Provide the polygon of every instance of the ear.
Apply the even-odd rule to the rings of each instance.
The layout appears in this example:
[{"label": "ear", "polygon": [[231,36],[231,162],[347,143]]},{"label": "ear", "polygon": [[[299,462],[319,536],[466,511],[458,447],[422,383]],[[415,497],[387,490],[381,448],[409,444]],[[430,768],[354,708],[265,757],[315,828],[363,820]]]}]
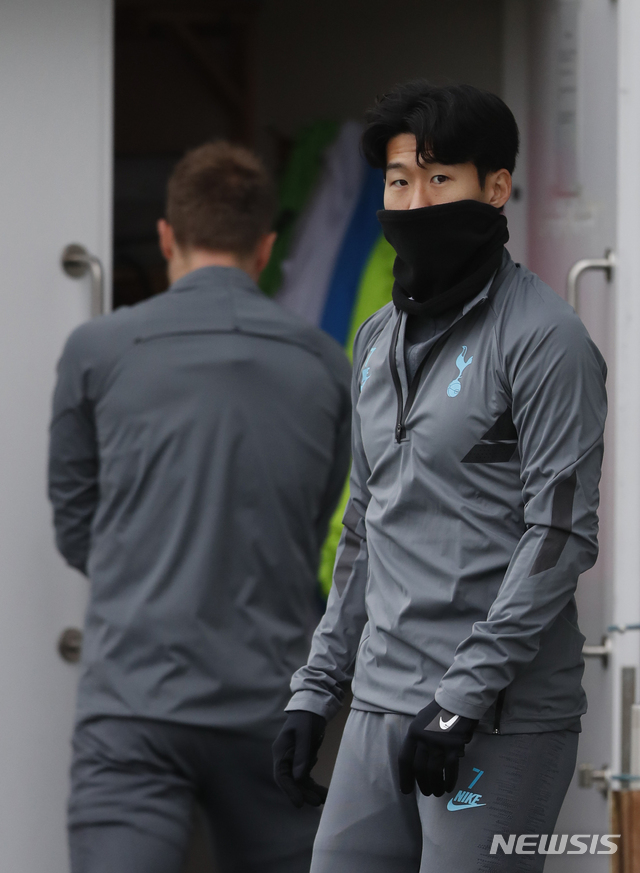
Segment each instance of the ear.
[{"label": "ear", "polygon": [[487,202],[491,205],[497,208],[502,208],[510,198],[512,187],[512,178],[510,173],[505,169],[501,169],[493,173],[488,174],[485,183],[485,192],[487,196]]},{"label": "ear", "polygon": [[270,259],[274,243],[277,237],[277,232],[272,232],[264,235],[260,240],[256,249],[255,262],[255,269],[258,275],[265,269]]},{"label": "ear", "polygon": [[162,254],[167,262],[171,261],[175,254],[176,246],[175,237],[172,226],[164,219],[159,219],[157,223],[157,228],[159,240],[159,246]]}]

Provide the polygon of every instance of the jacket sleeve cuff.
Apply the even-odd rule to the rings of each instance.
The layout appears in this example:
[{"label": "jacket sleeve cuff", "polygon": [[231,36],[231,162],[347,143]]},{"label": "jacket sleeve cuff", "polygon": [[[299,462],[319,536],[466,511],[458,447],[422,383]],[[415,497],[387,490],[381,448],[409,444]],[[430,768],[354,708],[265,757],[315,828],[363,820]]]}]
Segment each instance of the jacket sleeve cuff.
[{"label": "jacket sleeve cuff", "polygon": [[301,710],[315,713],[329,721],[335,716],[342,706],[342,701],[337,699],[334,695],[328,693],[324,694],[320,692],[304,690],[295,693],[288,704],[285,708],[286,712]]},{"label": "jacket sleeve cuff", "polygon": [[463,697],[452,694],[441,686],[437,691],[435,695],[435,701],[444,709],[454,714],[467,718],[477,720],[481,719],[486,712],[488,707],[483,704],[475,704],[471,703]]}]

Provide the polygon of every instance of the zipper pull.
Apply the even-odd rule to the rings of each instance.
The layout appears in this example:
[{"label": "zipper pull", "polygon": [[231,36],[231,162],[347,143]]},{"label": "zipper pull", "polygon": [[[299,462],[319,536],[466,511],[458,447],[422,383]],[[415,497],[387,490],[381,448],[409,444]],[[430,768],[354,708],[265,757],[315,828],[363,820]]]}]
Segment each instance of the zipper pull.
[{"label": "zipper pull", "polygon": [[404,427],[402,423],[398,423],[396,426],[396,441],[399,442],[401,441],[405,433],[405,431]]}]

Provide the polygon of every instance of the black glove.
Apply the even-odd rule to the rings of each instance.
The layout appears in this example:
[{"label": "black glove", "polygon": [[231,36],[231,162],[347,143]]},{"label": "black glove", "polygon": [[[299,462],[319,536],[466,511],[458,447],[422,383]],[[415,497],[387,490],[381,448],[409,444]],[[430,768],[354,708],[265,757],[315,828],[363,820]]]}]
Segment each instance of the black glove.
[{"label": "black glove", "polygon": [[410,794],[414,789],[416,781],[423,795],[440,797],[444,792],[453,792],[458,777],[459,759],[464,756],[464,747],[471,739],[478,721],[453,714],[441,708],[434,700],[418,713],[411,723],[399,755],[400,788],[403,794]]},{"label": "black glove", "polygon": [[310,773],[317,760],[317,753],[324,737],[326,721],[322,716],[308,711],[299,710],[288,712],[284,726],[273,744],[274,768],[274,778],[279,787],[284,791],[295,806],[301,808],[305,802],[315,807],[325,803],[328,789],[311,779]]}]

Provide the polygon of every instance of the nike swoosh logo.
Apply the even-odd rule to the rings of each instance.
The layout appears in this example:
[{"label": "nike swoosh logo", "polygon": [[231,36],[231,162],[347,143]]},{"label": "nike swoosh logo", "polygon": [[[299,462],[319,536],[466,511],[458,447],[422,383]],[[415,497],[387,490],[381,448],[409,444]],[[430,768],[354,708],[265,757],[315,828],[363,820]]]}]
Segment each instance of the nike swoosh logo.
[{"label": "nike swoosh logo", "polygon": [[442,717],[440,717],[439,723],[441,730],[447,730],[453,726],[459,718],[459,716],[455,714],[452,718],[447,721],[443,721]]},{"label": "nike swoosh logo", "polygon": [[449,811],[453,811],[467,809],[482,807],[488,804],[465,804],[461,805],[455,804],[451,798],[448,803],[447,808]]}]

